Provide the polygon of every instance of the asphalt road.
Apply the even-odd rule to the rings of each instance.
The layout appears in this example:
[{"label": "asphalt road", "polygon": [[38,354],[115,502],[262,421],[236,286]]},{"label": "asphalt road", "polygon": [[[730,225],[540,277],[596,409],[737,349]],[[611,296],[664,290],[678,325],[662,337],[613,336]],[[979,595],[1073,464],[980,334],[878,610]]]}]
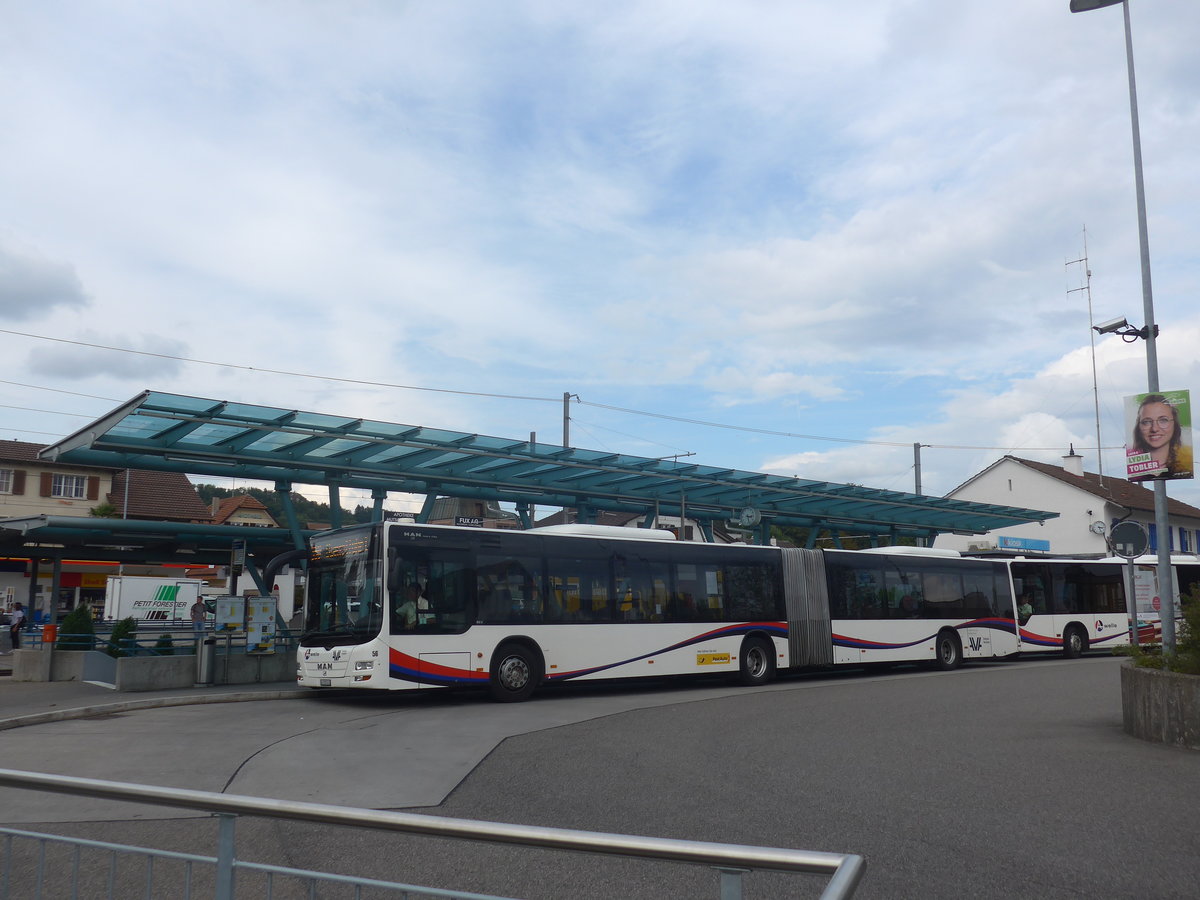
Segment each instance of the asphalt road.
[{"label": "asphalt road", "polygon": [[[904,668],[889,674],[836,673],[795,677],[758,690],[706,684],[564,688],[547,692],[528,704],[495,705],[471,696],[415,695],[247,703],[151,710],[0,732],[4,766],[131,781],[570,828],[863,854],[869,866],[856,898],[1196,897],[1200,889],[1200,754],[1141,742],[1121,732],[1118,659],[1099,657],[968,666],[950,674]],[[242,819],[239,824],[239,858],[525,898],[717,897],[717,874],[701,868]],[[0,820],[40,830],[206,854],[215,847],[213,821],[154,809],[0,790]],[[745,881],[745,898],[818,897],[823,878],[753,873]]]}]

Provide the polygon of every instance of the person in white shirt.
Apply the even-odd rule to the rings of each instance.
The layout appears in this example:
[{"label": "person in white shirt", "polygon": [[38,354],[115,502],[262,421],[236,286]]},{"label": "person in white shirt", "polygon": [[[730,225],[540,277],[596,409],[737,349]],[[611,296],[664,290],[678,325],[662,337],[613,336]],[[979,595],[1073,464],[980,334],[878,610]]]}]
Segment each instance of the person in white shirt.
[{"label": "person in white shirt", "polygon": [[10,616],[10,633],[12,650],[20,649],[20,633],[25,624],[26,616],[23,605],[18,601],[14,606]]}]

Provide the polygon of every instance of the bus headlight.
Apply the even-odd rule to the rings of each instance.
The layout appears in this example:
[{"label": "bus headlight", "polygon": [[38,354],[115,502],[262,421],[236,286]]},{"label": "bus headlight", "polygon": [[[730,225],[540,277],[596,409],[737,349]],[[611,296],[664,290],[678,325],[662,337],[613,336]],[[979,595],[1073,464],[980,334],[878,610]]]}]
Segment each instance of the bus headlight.
[{"label": "bus headlight", "polygon": [[367,660],[363,661],[355,661],[355,668],[356,671],[368,670],[373,668],[374,662],[371,660]]}]

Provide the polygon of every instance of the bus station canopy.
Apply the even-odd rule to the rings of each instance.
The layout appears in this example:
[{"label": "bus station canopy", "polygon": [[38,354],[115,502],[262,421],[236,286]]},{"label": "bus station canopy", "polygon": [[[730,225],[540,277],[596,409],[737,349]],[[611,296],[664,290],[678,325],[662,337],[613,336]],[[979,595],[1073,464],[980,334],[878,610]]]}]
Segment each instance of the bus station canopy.
[{"label": "bus station canopy", "polygon": [[544,506],[692,517],[706,522],[746,519],[746,511],[765,528],[769,524],[829,529],[842,532],[930,537],[942,532],[979,533],[1055,517],[1057,513],[934,497],[784,476],[429,428],[147,391],[40,453],[44,460],[80,465],[177,471],[189,474],[261,480],[287,491],[294,482],[370,490],[377,501],[390,492],[493,500],[523,507]]},{"label": "bus station canopy", "polygon": [[[34,515],[0,520],[0,553],[11,557],[64,558],[75,560],[101,560],[122,563],[144,563],[149,559],[203,567],[229,565],[233,542],[243,542],[248,556],[261,563],[297,548],[292,531],[282,528],[269,528],[75,516]],[[312,532],[301,532],[302,540]]]}]

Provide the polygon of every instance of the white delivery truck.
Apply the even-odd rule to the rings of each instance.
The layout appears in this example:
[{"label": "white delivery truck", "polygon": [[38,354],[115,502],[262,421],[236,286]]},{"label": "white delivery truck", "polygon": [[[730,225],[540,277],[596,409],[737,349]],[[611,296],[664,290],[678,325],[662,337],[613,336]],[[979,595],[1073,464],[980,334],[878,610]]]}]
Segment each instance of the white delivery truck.
[{"label": "white delivery truck", "polygon": [[154,620],[165,621],[190,618],[190,608],[197,600],[206,583],[201,580],[142,576],[108,576],[106,589],[104,615],[105,619],[120,619],[131,617],[141,620]]}]

